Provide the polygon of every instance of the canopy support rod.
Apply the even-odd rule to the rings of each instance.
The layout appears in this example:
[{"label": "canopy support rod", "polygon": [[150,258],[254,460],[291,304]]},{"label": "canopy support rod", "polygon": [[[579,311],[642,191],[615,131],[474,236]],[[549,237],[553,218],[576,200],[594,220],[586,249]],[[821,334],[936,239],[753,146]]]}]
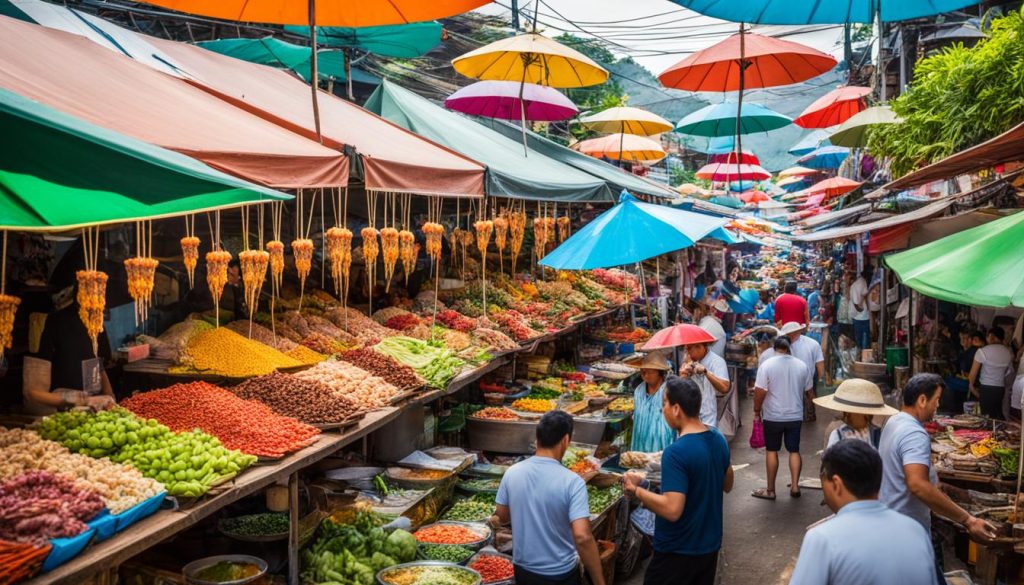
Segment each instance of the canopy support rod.
[{"label": "canopy support rod", "polygon": [[[740,165],[742,154],[741,122],[743,99],[745,80],[745,70],[748,65],[745,58],[745,31],[744,24],[740,23],[739,33],[740,37],[739,81],[737,105],[736,128],[736,158],[734,162],[738,170],[742,168]],[[742,174],[738,172],[738,177],[742,192],[743,181]],[[725,191],[729,192],[729,182]]]},{"label": "canopy support rod", "polygon": [[320,120],[318,102],[318,88],[319,84],[318,71],[317,39],[316,20],[316,0],[309,0],[308,11],[311,40],[311,74],[310,84],[311,84],[313,116],[317,139],[321,144],[323,143]]},{"label": "canopy support rod", "polygon": [[528,54],[523,54],[521,58],[523,62],[523,72],[520,86],[518,99],[520,104],[521,118],[522,135],[524,151],[524,156],[528,157],[528,151],[526,131],[526,118],[524,96],[525,81],[526,79],[529,62]]}]

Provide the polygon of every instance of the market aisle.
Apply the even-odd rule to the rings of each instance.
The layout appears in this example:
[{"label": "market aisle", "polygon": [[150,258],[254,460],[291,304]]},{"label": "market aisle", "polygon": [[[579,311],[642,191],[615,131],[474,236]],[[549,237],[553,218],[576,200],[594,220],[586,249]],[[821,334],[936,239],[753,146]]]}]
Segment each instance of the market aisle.
[{"label": "market aisle", "polygon": [[[751,575],[758,575],[756,582],[766,585],[787,585],[806,527],[828,514],[828,509],[821,504],[821,491],[804,489],[801,499],[790,499],[786,493],[788,478],[784,452],[777,488],[781,496],[774,502],[755,499],[748,494],[765,483],[764,451],[751,449],[748,442],[752,415],[751,399],[743,396],[740,402],[743,426],[730,444],[733,465],[750,464],[736,472],[735,490],[725,498],[724,522],[725,530],[722,557],[719,564],[718,582],[723,585],[743,585],[751,583]],[[817,478],[820,458],[818,451],[822,448],[826,429],[833,419],[832,412],[819,408],[816,423],[806,423],[802,436],[801,451],[804,456],[803,478]],[[643,565],[630,579],[623,581],[621,585],[641,585],[643,581]]]}]

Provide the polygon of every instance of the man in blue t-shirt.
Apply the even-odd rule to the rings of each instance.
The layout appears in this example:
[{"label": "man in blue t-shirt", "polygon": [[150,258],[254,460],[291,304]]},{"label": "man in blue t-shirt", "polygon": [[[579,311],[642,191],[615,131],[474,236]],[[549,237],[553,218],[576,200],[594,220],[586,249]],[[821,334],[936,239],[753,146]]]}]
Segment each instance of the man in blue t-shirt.
[{"label": "man in blue t-shirt", "polygon": [[666,384],[663,414],[670,427],[679,433],[679,437],[662,453],[662,493],[658,494],[641,486],[643,479],[638,472],[627,472],[623,489],[656,515],[653,556],[645,575],[645,585],[713,585],[715,581],[718,553],[722,543],[723,527],[723,494],[732,490],[733,474],[727,442],[717,430],[700,421],[701,390],[691,379],[671,377]]},{"label": "man in blue t-shirt", "polygon": [[591,529],[587,488],[582,478],[562,465],[561,461],[568,448],[573,428],[573,418],[562,410],[545,413],[536,429],[537,447],[534,456],[512,466],[504,475],[500,483],[496,499],[496,514],[499,525],[511,523],[512,529],[514,573],[517,585],[577,585],[581,582],[578,565],[581,561],[593,585],[605,585],[598,549]]}]

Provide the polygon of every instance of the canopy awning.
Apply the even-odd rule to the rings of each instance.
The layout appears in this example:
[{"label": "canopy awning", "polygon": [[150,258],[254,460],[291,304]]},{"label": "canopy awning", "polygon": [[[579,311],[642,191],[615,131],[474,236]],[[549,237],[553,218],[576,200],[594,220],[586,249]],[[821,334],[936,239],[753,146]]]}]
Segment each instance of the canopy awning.
[{"label": "canopy awning", "polygon": [[613,201],[612,193],[605,182],[592,175],[535,151],[525,154],[523,144],[459,114],[452,112],[392,83],[385,80],[365,104],[367,109],[415,133],[446,146],[487,166],[487,194],[493,196],[552,201]]},{"label": "canopy awning", "polygon": [[[351,103],[321,91],[319,101],[322,134],[325,140],[337,147],[351,144],[362,157],[364,180],[368,190],[393,191],[429,195],[482,197],[484,193],[484,167],[475,161],[414,134]],[[239,60],[183,43],[152,38],[148,40],[174,60],[176,66],[187,74],[189,81],[234,105],[255,115],[312,139],[316,136],[307,85],[283,71]]]},{"label": "canopy awning", "polygon": [[238,109],[205,92],[100,46],[83,37],[0,16],[0,86],[92,123],[198,159],[217,169],[266,185],[281,188],[327,187],[342,186],[348,182],[348,159],[343,154]]},{"label": "canopy awning", "polygon": [[267,201],[287,199],[291,197],[217,171],[194,159],[88,123],[0,88],[0,125],[6,133],[0,144],[0,228],[27,231],[60,231],[93,225],[167,217]]}]

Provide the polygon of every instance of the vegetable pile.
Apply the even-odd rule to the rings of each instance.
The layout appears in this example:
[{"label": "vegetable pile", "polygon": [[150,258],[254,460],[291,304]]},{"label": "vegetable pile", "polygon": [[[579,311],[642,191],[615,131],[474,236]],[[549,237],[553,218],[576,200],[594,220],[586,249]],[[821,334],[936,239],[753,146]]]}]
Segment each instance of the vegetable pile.
[{"label": "vegetable pile", "polygon": [[329,387],[317,381],[299,378],[290,374],[274,373],[250,379],[230,390],[240,398],[261,402],[280,415],[294,418],[309,424],[326,424],[339,423],[355,415],[360,411],[360,407],[344,396],[335,395]]},{"label": "vegetable pile", "polygon": [[502,556],[482,554],[468,564],[469,568],[477,571],[481,575],[482,583],[486,584],[511,580],[514,575],[514,570],[512,562]]},{"label": "vegetable pile", "polygon": [[287,533],[289,529],[289,520],[287,514],[281,513],[261,513],[225,519],[219,523],[221,531],[232,535],[249,536],[267,536]]},{"label": "vegetable pile", "polygon": [[189,343],[185,353],[184,365],[197,371],[237,378],[243,378],[270,373],[281,367],[293,367],[303,365],[300,361],[290,357],[273,348],[242,336],[226,328],[216,328],[196,335]]},{"label": "vegetable pile", "polygon": [[420,387],[424,384],[424,380],[413,369],[382,353],[369,349],[357,349],[342,353],[338,356],[341,360],[346,361],[372,374],[381,378],[401,390],[407,390]]},{"label": "vegetable pile", "polygon": [[593,515],[597,515],[601,513],[619,499],[622,495],[622,490],[620,486],[613,486],[606,488],[598,488],[594,486],[588,486],[589,511]]},{"label": "vegetable pile", "polygon": [[410,567],[398,568],[384,572],[381,576],[381,580],[388,585],[471,585],[477,581],[477,577],[474,572],[458,566],[414,566]]},{"label": "vegetable pile", "polygon": [[0,484],[0,539],[17,542],[41,545],[48,539],[77,536],[88,529],[86,523],[104,508],[103,500],[95,493],[76,487],[72,480],[44,471],[30,471]]},{"label": "vegetable pile", "polygon": [[447,349],[413,338],[401,336],[385,338],[373,348],[378,351],[394,358],[398,361],[414,369],[431,387],[444,388],[459,372],[465,364],[463,360],[455,356]]},{"label": "vegetable pile", "polygon": [[37,573],[52,548],[48,543],[41,546],[25,543],[18,543],[4,540],[0,540],[0,585],[11,585],[29,579]]},{"label": "vegetable pile", "polygon": [[425,559],[430,560],[442,561],[460,564],[466,561],[474,554],[473,550],[465,547],[459,546],[424,544],[420,546],[420,556]]},{"label": "vegetable pile", "polygon": [[489,502],[474,498],[459,500],[443,515],[443,520],[470,522],[476,522],[487,520],[490,516],[494,514],[495,507],[493,501]]},{"label": "vegetable pile", "polygon": [[293,419],[276,414],[271,408],[259,402],[244,400],[221,388],[204,382],[195,382],[187,384],[177,384],[164,389],[137,394],[122,402],[123,406],[140,417],[154,419],[176,431],[201,430],[219,439],[227,448],[258,456],[279,457],[309,445],[319,433],[318,429]]},{"label": "vegetable pile", "polygon": [[352,401],[365,410],[371,410],[389,405],[392,399],[399,394],[399,390],[393,385],[379,377],[370,375],[368,372],[345,361],[324,361],[311,368],[294,374],[296,378],[319,382],[327,386],[335,395],[342,396]]},{"label": "vegetable pile", "polygon": [[434,524],[421,528],[412,534],[419,543],[435,544],[458,545],[478,543],[486,537],[482,534],[466,526],[455,524]]},{"label": "vegetable pile", "polygon": [[373,585],[376,572],[389,567],[414,560],[417,553],[417,541],[410,533],[399,529],[387,534],[381,527],[383,521],[375,514],[365,510],[360,510],[352,523],[341,523],[331,518],[325,519],[320,525],[315,542],[303,552],[303,561],[305,568],[302,574],[304,580],[322,584],[341,585]]}]

